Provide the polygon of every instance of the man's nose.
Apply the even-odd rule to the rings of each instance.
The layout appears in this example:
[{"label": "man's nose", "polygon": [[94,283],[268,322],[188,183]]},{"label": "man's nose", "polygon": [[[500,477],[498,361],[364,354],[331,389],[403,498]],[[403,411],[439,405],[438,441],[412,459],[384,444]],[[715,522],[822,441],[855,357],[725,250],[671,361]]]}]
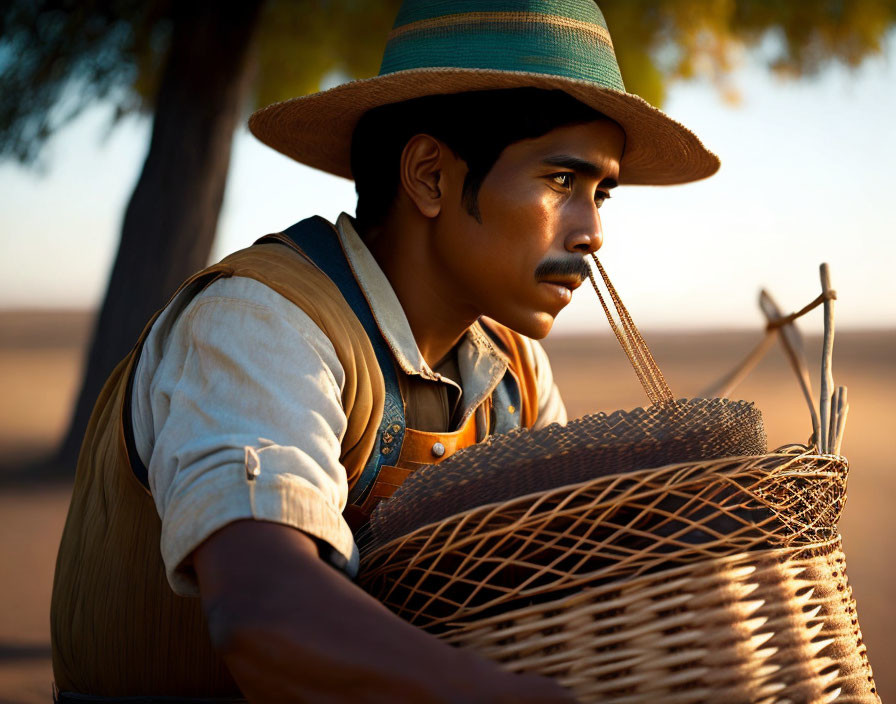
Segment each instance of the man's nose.
[{"label": "man's nose", "polygon": [[603,236],[601,222],[596,204],[590,211],[581,213],[579,217],[566,237],[564,244],[567,251],[584,255],[590,254],[599,250],[603,243]]}]

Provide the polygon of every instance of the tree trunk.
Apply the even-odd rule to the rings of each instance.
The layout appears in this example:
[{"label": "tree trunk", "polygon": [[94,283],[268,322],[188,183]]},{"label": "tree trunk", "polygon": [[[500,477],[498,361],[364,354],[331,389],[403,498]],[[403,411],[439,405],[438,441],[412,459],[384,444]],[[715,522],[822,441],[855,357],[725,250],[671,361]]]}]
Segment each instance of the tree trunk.
[{"label": "tree trunk", "polygon": [[185,278],[207,265],[224,193],[234,131],[242,114],[250,76],[249,48],[263,0],[224,2],[192,0],[172,3],[173,16],[171,46],[159,88],[149,152],[124,217],[119,248],[94,332],[81,389],[66,436],[54,464],[65,475],[72,473],[81,441],[99,391],[114,366],[127,354],[152,314],[162,306]]}]

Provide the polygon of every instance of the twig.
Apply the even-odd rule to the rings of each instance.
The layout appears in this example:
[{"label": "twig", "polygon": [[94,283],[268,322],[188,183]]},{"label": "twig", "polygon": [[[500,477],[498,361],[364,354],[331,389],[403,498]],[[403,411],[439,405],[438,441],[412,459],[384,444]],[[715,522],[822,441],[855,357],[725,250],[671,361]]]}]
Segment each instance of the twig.
[{"label": "twig", "polygon": [[813,431],[816,443],[820,443],[819,432],[819,418],[815,408],[815,404],[811,388],[811,383],[803,345],[802,338],[794,323],[796,316],[789,316],[790,320],[783,324],[779,324],[784,317],[778,305],[769,292],[763,289],[760,293],[759,304],[770,326],[775,326],[780,332],[780,340],[789,361],[796,375],[810,412]]},{"label": "twig", "polygon": [[835,446],[832,453],[840,456],[842,443],[845,431],[846,421],[848,413],[849,407],[847,400],[846,387],[837,387],[843,391],[840,395],[840,399],[842,406],[838,411],[838,420]]},{"label": "twig", "polygon": [[828,442],[827,452],[831,452],[836,439],[838,427],[839,413],[842,408],[841,403],[842,387],[835,387],[832,394],[830,405],[830,415],[827,434]]},{"label": "twig", "polygon": [[829,422],[831,410],[831,401],[833,386],[832,361],[834,334],[834,320],[833,299],[829,267],[827,263],[822,263],[820,267],[820,276],[823,293],[825,297],[824,306],[824,334],[822,358],[820,404],[820,427],[819,450],[824,454],[829,454],[832,449],[832,440],[829,436]]}]

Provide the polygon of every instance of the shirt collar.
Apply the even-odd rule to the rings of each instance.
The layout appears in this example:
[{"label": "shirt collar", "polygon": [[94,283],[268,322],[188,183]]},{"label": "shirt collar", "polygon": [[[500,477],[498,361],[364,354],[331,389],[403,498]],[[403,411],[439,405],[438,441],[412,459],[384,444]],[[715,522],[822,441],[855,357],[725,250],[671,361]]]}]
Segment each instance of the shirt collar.
[{"label": "shirt collar", "polygon": [[[387,277],[355,229],[350,216],[343,212],[336,221],[336,229],[352,270],[369,304],[377,324],[401,369],[408,374],[417,374],[430,380],[443,381],[442,377],[434,373],[424,359],[417,345],[405,313]],[[479,402],[477,397],[490,393],[506,371],[509,361],[477,322],[467,330],[458,347],[458,364],[461,386],[468,391],[465,405]]]}]

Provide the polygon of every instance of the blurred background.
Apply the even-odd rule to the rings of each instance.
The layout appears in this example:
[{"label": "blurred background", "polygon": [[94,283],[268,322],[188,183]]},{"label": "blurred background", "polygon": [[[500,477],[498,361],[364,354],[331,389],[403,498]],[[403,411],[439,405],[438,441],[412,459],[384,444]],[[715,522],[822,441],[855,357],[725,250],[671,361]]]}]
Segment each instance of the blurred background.
[{"label": "blurred background", "polygon": [[[255,141],[244,127],[254,108],[377,73],[383,45],[399,3],[394,0],[255,0],[223,4],[208,0],[6,0],[0,14],[0,415],[0,702],[48,701],[50,684],[48,608],[55,554],[65,517],[77,450],[93,402],[107,373],[132,345],[146,321],[186,276],[213,260],[314,213],[334,220],[340,211],[355,212],[353,183],[297,164]],[[851,409],[844,447],[852,467],[849,498],[841,526],[863,631],[882,697],[896,695],[896,674],[890,673],[896,618],[887,598],[894,574],[889,558],[896,547],[896,526],[889,503],[896,486],[887,436],[896,423],[896,215],[894,209],[896,146],[896,0],[609,0],[601,1],[627,87],[690,127],[723,160],[720,173],[703,183],[667,188],[622,187],[602,210],[605,238],[601,259],[646,337],[677,396],[692,396],[729,370],[759,341],[765,321],[756,303],[759,287],[766,287],[786,311],[799,309],[819,294],[818,264],[829,261],[838,298],[835,382],[848,386]],[[645,400],[592,295],[582,287],[545,342],[571,415],[642,405]],[[764,413],[771,446],[806,440],[812,427],[796,379],[775,347],[733,395],[754,400]],[[821,320],[819,309],[800,320],[817,389]]]}]

